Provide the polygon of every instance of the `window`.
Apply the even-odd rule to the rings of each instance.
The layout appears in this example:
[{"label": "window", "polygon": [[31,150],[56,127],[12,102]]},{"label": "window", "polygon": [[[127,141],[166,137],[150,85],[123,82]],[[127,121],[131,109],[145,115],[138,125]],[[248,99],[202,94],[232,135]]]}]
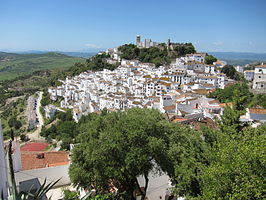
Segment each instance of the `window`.
[{"label": "window", "polygon": [[36,158],[40,159],[44,159],[44,153],[39,153],[41,154],[37,154]]}]

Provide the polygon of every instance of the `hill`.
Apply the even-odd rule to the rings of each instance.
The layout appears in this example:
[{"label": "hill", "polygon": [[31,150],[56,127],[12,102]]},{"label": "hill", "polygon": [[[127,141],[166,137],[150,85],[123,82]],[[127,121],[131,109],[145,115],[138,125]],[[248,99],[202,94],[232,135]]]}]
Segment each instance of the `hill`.
[{"label": "hill", "polygon": [[58,53],[69,56],[75,57],[88,58],[93,56],[97,54],[100,51],[94,50],[96,51],[83,52],[73,51],[73,52],[57,51],[47,51],[33,50],[29,50],[27,51],[5,51],[5,52],[17,54],[39,54],[54,53]]},{"label": "hill", "polygon": [[126,44],[119,47],[118,50],[120,51],[121,55],[120,55],[122,59],[136,59],[142,61],[140,62],[154,63],[157,67],[164,64],[170,64],[171,60],[173,60],[178,57],[183,56],[186,54],[195,53],[196,53],[195,47],[190,43],[173,43],[173,44],[172,48],[168,48],[166,44],[162,43],[155,47],[145,48],[138,48],[136,45],[132,44]]},{"label": "hill", "polygon": [[35,54],[24,54],[12,53],[0,52],[0,81],[3,80],[8,80],[13,79],[19,76],[23,76],[29,74],[36,71],[56,69],[63,68],[68,68],[74,65],[75,63],[80,62],[85,62],[85,58],[80,58],[69,56],[59,53],[49,52],[51,53]]},{"label": "hill", "polygon": [[244,65],[255,62],[261,62],[266,61],[266,53],[258,53],[240,52],[208,52],[213,55],[219,59],[221,59],[227,61],[228,64],[235,65]]},{"label": "hill", "polygon": [[99,52],[59,52],[59,53],[69,56],[78,57],[85,58],[89,58],[97,54]]}]

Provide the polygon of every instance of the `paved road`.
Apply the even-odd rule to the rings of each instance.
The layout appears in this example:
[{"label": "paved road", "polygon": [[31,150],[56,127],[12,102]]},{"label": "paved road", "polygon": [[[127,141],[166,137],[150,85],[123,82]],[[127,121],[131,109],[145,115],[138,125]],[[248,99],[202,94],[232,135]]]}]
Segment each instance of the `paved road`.
[{"label": "paved road", "polygon": [[40,109],[41,103],[40,103],[42,98],[43,92],[39,92],[39,96],[37,100],[36,112],[38,120],[39,120],[39,125],[38,123],[37,128],[33,133],[29,134],[28,133],[28,137],[29,137],[31,141],[43,141],[46,139],[42,137],[41,138],[40,134],[43,124],[44,126],[44,122],[41,112],[40,114]]}]

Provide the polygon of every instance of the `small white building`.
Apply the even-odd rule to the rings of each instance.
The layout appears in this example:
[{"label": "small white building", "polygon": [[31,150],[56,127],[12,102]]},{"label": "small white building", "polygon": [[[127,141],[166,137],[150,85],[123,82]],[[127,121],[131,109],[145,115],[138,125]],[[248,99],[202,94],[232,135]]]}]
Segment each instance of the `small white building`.
[{"label": "small white building", "polygon": [[57,110],[56,106],[55,106],[51,104],[48,105],[44,107],[45,113],[45,117],[48,119],[50,119],[56,114]]},{"label": "small white building", "polygon": [[206,54],[204,53],[196,53],[194,54],[187,54],[186,56],[188,59],[189,60],[198,62],[203,63],[205,62],[205,58]]},{"label": "small white building", "polygon": [[173,96],[167,95],[161,95],[160,98],[160,110],[161,112],[165,112],[164,108],[170,106],[174,105],[174,101],[172,97]]},{"label": "small white building", "polygon": [[254,89],[260,92],[265,93],[266,91],[266,65],[262,65],[264,64],[262,63],[263,64],[255,67],[255,71],[253,83],[253,89]]},{"label": "small white building", "polygon": [[245,70],[244,72],[244,76],[246,80],[251,81],[253,81],[255,72],[255,70]]},{"label": "small white building", "polygon": [[236,71],[242,73],[244,72],[244,67],[242,66],[235,66]]}]

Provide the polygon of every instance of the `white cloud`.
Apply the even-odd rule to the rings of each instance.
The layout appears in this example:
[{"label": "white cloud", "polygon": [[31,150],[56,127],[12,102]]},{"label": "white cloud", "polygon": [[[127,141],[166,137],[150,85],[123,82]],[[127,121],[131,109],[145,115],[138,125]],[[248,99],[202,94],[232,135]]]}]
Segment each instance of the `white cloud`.
[{"label": "white cloud", "polygon": [[101,45],[91,44],[85,44],[86,47],[91,48],[99,49],[103,47]]},{"label": "white cloud", "polygon": [[212,44],[218,46],[224,45],[223,44],[223,42],[221,41],[215,41],[217,42],[213,42]]}]

